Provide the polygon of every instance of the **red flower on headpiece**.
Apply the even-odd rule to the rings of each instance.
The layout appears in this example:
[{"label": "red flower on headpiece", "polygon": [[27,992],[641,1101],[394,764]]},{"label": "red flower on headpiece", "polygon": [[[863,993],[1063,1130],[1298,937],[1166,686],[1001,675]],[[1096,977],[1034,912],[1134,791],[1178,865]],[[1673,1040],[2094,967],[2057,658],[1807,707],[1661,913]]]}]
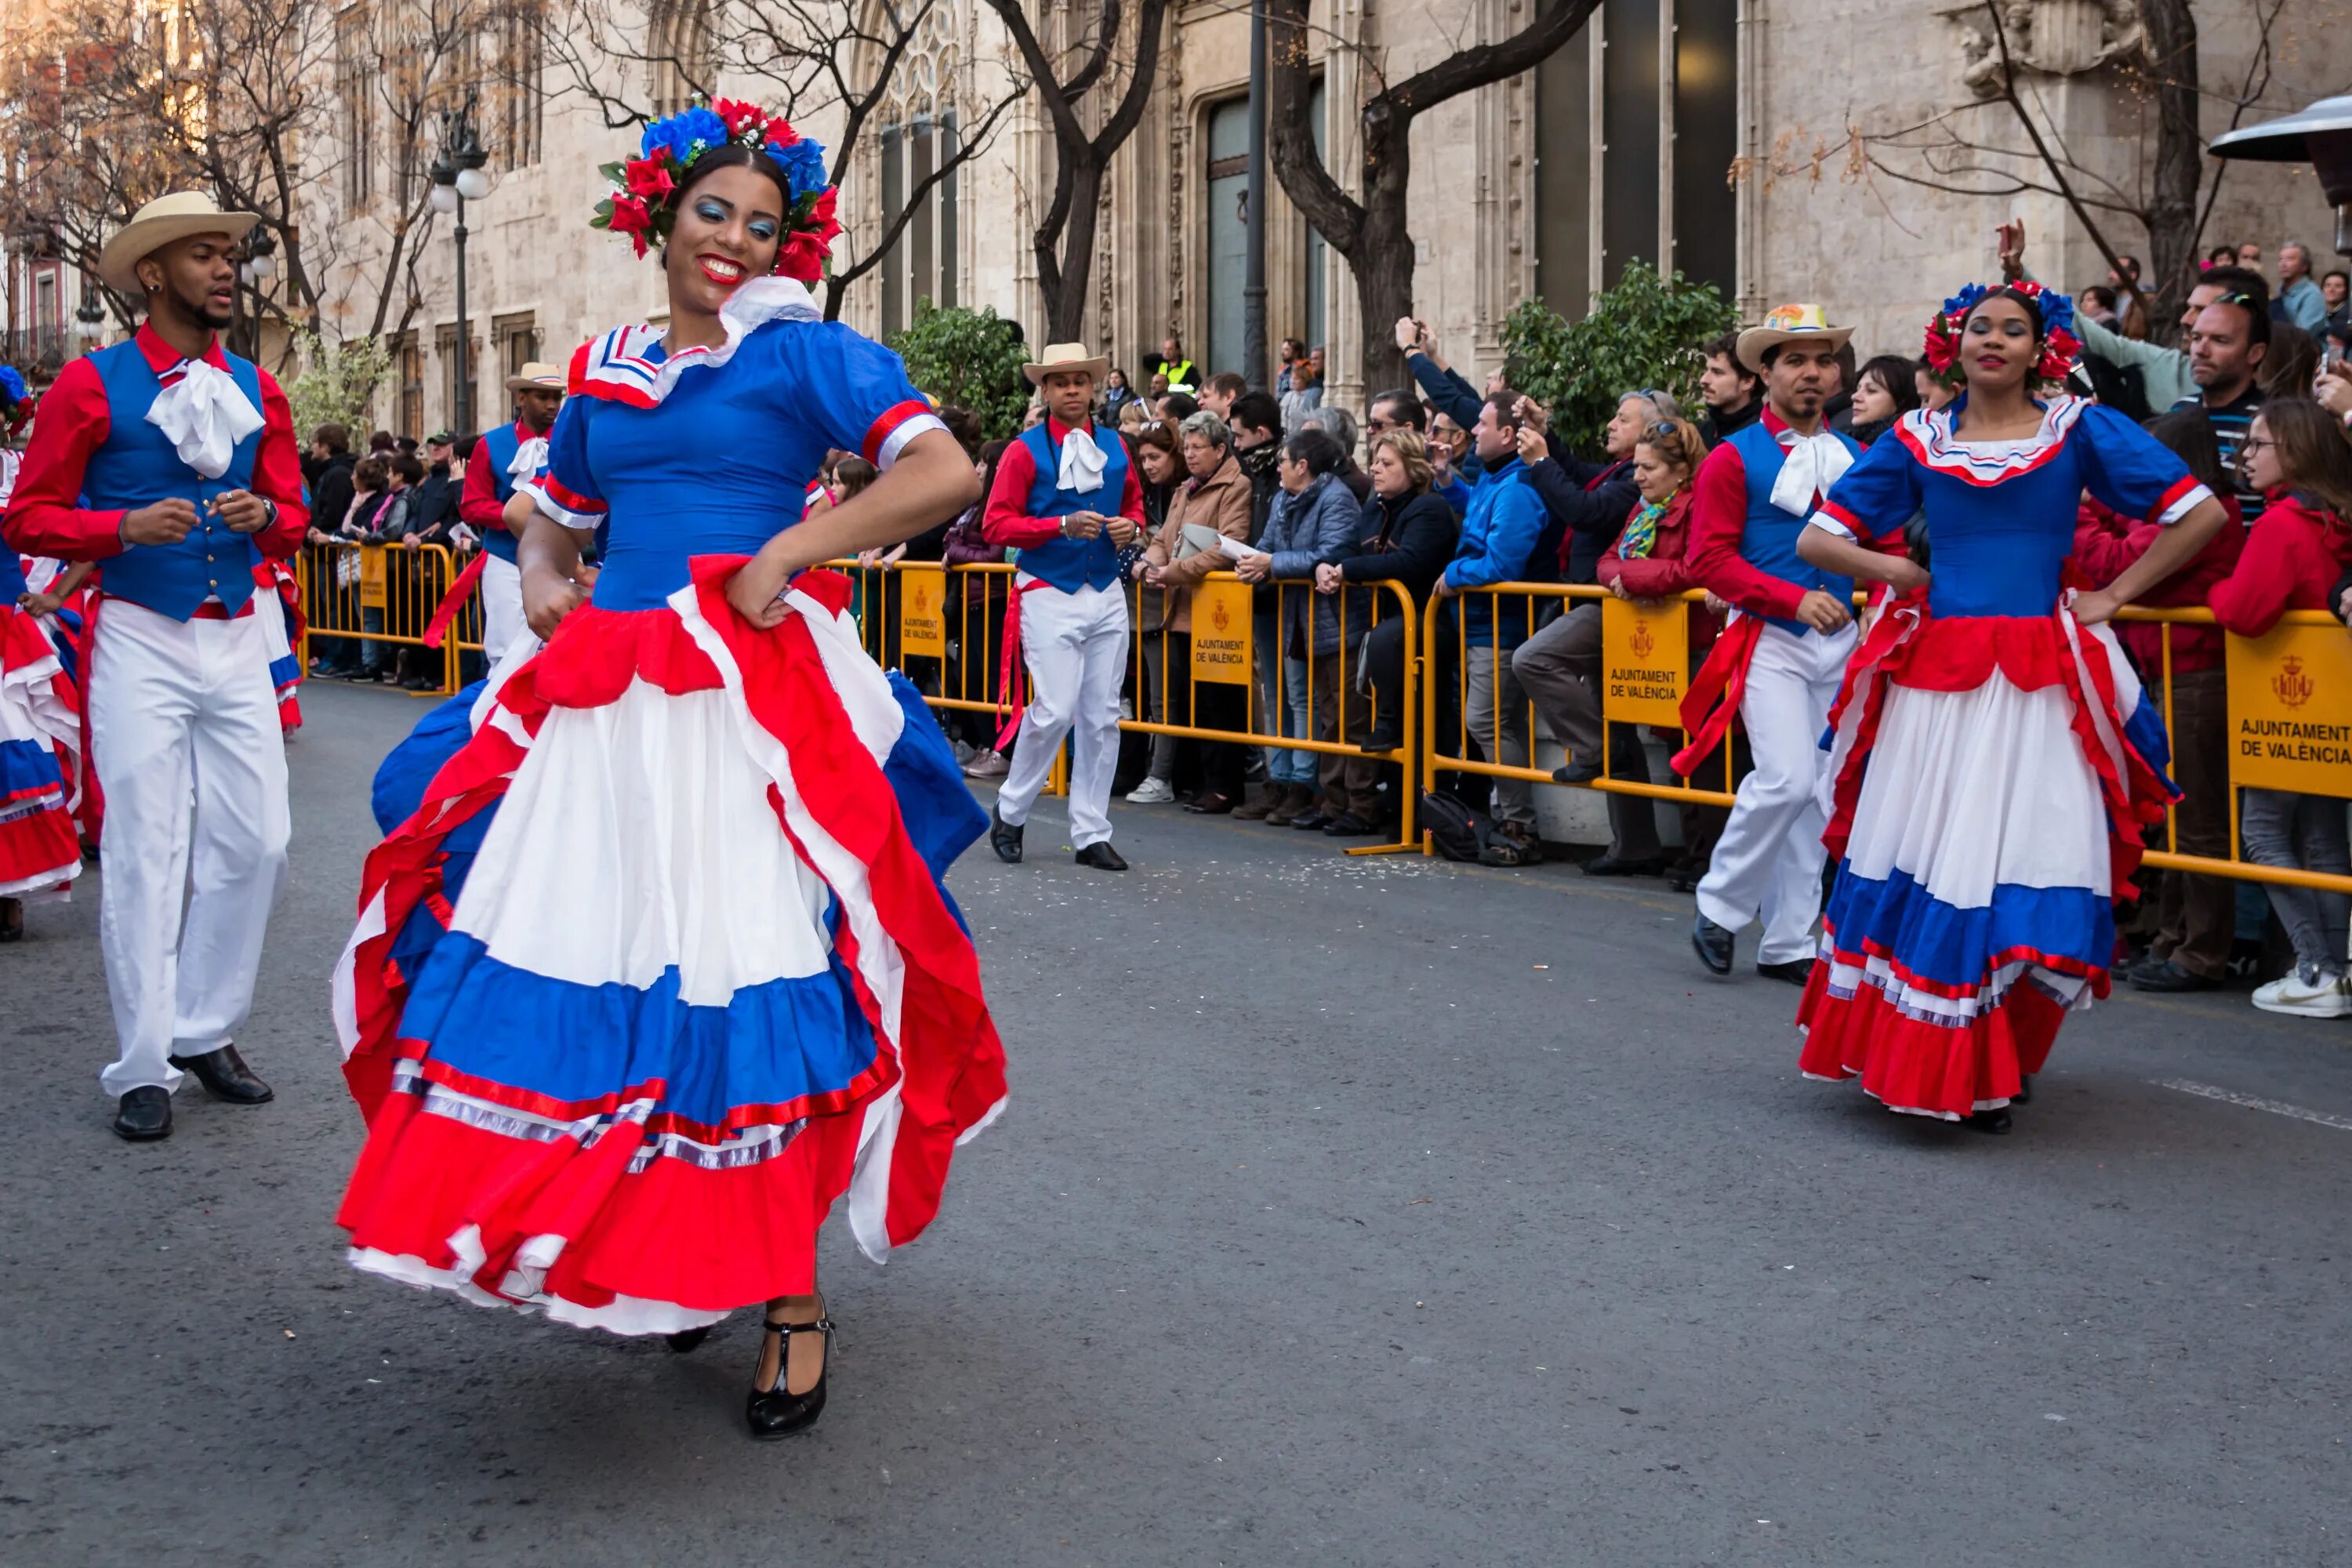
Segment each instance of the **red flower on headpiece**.
[{"label": "red flower on headpiece", "polygon": [[766,111],[758,105],[743,101],[720,99],[713,102],[712,109],[725,122],[730,141],[740,141],[747,131],[759,128],[766,118]]},{"label": "red flower on headpiece", "polygon": [[829,254],[829,243],[808,232],[794,232],[786,238],[780,249],[776,268],[778,273],[806,284],[814,284],[822,279],[825,261]]},{"label": "red flower on headpiece", "polygon": [[1931,371],[1940,374],[1952,369],[1957,358],[1957,331],[1945,315],[1938,315],[1931,320],[1925,335],[1924,356]]},{"label": "red flower on headpiece", "polygon": [[668,147],[657,147],[650,158],[628,161],[623,168],[628,193],[649,205],[667,199],[675,188],[675,180],[669,171],[671,156]]},{"label": "red flower on headpiece", "polygon": [[782,115],[771,116],[766,121],[763,133],[765,144],[778,148],[789,148],[802,140],[801,136]]},{"label": "red flower on headpiece", "polygon": [[809,224],[802,232],[808,234],[829,248],[831,241],[844,232],[844,226],[836,218],[838,187],[827,186],[812,203]]},{"label": "red flower on headpiece", "polygon": [[629,235],[638,258],[643,258],[648,251],[646,237],[653,227],[652,216],[646,202],[636,197],[617,195],[613,199],[608,225],[611,231]]}]

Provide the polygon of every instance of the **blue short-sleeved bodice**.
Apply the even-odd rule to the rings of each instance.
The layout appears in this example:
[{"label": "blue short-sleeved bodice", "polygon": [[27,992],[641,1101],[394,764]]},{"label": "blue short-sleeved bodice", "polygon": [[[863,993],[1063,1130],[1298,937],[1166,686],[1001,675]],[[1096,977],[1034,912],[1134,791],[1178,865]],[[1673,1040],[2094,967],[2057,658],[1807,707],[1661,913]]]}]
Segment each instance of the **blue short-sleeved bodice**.
[{"label": "blue short-sleeved bodice", "polygon": [[2209,492],[2189,476],[2181,459],[2115,411],[2069,397],[2051,402],[2037,435],[2021,441],[1960,443],[1951,433],[1959,407],[1907,414],[1854,465],[1826,498],[1822,512],[1864,539],[1890,539],[1914,513],[1924,511],[1930,553],[1929,611],[1934,617],[2049,616],[2061,598],[2064,565],[2072,552],[2079,499],[2086,489],[2124,515],[2172,522]]},{"label": "blue short-sleeved bodice", "polygon": [[834,447],[861,454],[886,466],[906,437],[938,422],[908,381],[898,357],[843,326],[791,315],[761,320],[719,351],[688,351],[672,365],[652,329],[625,329],[585,345],[574,362],[573,387],[551,437],[547,476],[550,497],[598,528],[602,560],[593,602],[609,610],[650,610],[688,582],[694,556],[752,553],[802,517],[806,488]]}]

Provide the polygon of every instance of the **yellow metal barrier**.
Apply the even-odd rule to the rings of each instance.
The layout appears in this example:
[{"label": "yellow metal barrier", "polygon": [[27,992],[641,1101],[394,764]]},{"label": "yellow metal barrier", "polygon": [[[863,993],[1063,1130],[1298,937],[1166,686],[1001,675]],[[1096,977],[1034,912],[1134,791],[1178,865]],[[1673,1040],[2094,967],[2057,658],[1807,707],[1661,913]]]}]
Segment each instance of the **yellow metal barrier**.
[{"label": "yellow metal barrier", "polygon": [[[1501,704],[1496,702],[1494,730],[1480,738],[1486,761],[1471,756],[1466,712],[1470,652],[1507,659],[1495,610],[1507,601],[1522,605],[1530,620],[1539,603],[1608,600],[1613,595],[1598,585],[1512,583],[1454,595],[1454,604],[1483,598],[1490,606],[1486,638],[1468,638],[1465,616],[1431,612],[1424,617],[1421,726],[1427,746],[1422,772],[1428,780],[1446,772],[1553,784],[1549,771],[1497,763],[1503,742]],[[2256,685],[2281,683],[2294,702],[2315,700],[2323,685],[2330,689],[2339,723],[2320,723],[2345,731],[2336,745],[2352,779],[2352,644],[2343,625],[2322,610],[2288,612],[2276,631],[2256,644],[2232,637],[2228,654],[2235,689],[2249,685],[2248,661],[2274,660],[2253,678]],[[2178,852],[2178,807],[2168,810],[2163,849],[2149,848],[2142,863],[2151,868],[2352,893],[2352,877],[2250,863],[2240,858],[2238,778],[2229,790],[2231,858],[2226,859]],[[1732,742],[1727,736],[1723,749],[1725,790],[1700,789],[1685,779],[1673,784],[1646,784],[1604,776],[1580,787],[1696,805],[1729,805],[1734,799]],[[1454,685],[1459,704],[1454,755],[1439,746],[1436,704],[1446,622],[1452,623]],[[2118,622],[2212,626],[2216,618],[2204,608],[2155,608],[2131,605],[2118,612]],[[2161,703],[2168,737],[2174,734],[2172,633],[2166,630],[2160,669],[2143,674]],[[2276,655],[2268,647],[2295,630],[2318,631],[2335,641]],[[2304,665],[2319,654],[2339,653],[2344,678],[2320,681]],[[1536,731],[1534,704],[1528,701],[1522,731],[1531,756]],[[1613,712],[1604,697],[1603,725],[1652,721]],[[2234,776],[2242,747],[2256,741],[2233,734],[2231,753]],[[1695,660],[1686,662],[1675,698],[1685,689]],[[1685,602],[1702,601],[1706,595],[1696,590],[1683,596]],[[2341,793],[2341,785],[2315,793]]]},{"label": "yellow metal barrier", "polygon": [[[458,647],[454,636],[438,649],[425,648],[423,637],[436,609],[457,573],[448,551],[440,545],[381,545],[338,542],[306,545],[295,563],[306,624],[303,646],[298,652],[307,673],[313,638],[336,638],[361,647],[372,643],[420,650],[412,666],[436,678],[436,689],[421,695],[446,696],[457,689]],[[478,595],[468,608],[478,623]]]},{"label": "yellow metal barrier", "polygon": [[[1228,571],[1209,574],[1196,597],[1194,616],[1223,616],[1225,624],[1204,649],[1198,636],[1147,625],[1155,590],[1129,584],[1131,685],[1137,717],[1120,720],[1121,731],[1190,739],[1211,744],[1252,745],[1398,767],[1399,835],[1393,842],[1349,847],[1349,854],[1391,853],[1420,847],[1416,830],[1420,748],[1420,639],[1415,606],[1398,584],[1369,581],[1330,596],[1317,595],[1311,582],[1288,581],[1253,586]],[[871,567],[837,562],[858,584],[854,606],[867,649],[887,668],[900,668],[936,710],[987,713],[1001,727],[1012,710],[996,697],[1003,658],[1002,622],[1015,565],[992,564],[947,567],[923,562]],[[1360,743],[1371,726],[1373,698],[1353,690],[1360,642],[1375,626],[1402,617],[1401,744],[1370,753]],[[1286,700],[1283,648],[1261,649],[1257,634],[1267,622],[1283,626],[1285,612],[1328,597],[1337,615],[1339,652],[1316,654],[1308,638],[1303,653],[1305,703]],[[1239,727],[1202,712],[1202,687],[1239,687]],[[939,696],[928,690],[929,668],[909,668],[910,659],[940,664]],[[1276,716],[1286,713],[1300,731],[1290,734]],[[1221,689],[1210,707],[1230,713]],[[1057,759],[1055,788],[1064,776]]]}]

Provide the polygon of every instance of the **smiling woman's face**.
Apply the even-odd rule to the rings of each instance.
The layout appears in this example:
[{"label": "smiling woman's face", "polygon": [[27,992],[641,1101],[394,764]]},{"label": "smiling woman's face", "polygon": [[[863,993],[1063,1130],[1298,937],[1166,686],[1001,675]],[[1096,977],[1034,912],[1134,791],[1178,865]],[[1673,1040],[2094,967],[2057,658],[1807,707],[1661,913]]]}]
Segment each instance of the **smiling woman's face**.
[{"label": "smiling woman's face", "polygon": [[772,271],[782,234],[782,194],[772,179],[743,165],[723,167],[695,182],[677,215],[667,250],[667,270],[673,311],[714,314],[741,283]]}]

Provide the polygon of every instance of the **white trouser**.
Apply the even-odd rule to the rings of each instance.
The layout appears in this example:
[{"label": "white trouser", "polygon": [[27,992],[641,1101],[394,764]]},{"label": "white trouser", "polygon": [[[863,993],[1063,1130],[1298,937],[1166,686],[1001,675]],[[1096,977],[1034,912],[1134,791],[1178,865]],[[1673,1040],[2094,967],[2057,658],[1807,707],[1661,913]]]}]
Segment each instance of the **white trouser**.
[{"label": "white trouser", "polygon": [[284,880],[290,826],[285,752],[261,619],[278,606],[268,597],[244,618],[177,622],[127,601],[107,600],[99,613],[87,696],[93,759],[104,799],[99,929],[121,1058],[100,1076],[110,1095],[153,1084],[175,1089],[182,1076],[166,1058],[201,1055],[228,1044],[248,1014],[269,912]]},{"label": "white trouser", "polygon": [[484,651],[487,663],[495,667],[511,646],[527,634],[518,565],[495,555],[487,558],[478,585],[483,605]]},{"label": "white trouser", "polygon": [[[1066,736],[1074,734],[1069,789],[1071,847],[1078,850],[1113,837],[1107,809],[1118,760],[1120,690],[1126,668],[1129,632],[1126,598],[1118,589],[1085,586],[1070,595],[1048,585],[1024,594],[1020,612],[1021,646],[1032,689],[1007,776],[997,796],[997,816],[1009,826],[1024,825]],[[1016,578],[1016,588],[1033,579]]]},{"label": "white trouser", "polygon": [[1761,915],[1765,926],[1757,962],[1775,964],[1813,956],[1811,928],[1821,909],[1826,819],[1817,791],[1827,755],[1819,746],[1857,635],[1852,624],[1834,636],[1796,635],[1769,623],[1762,629],[1747,673],[1740,710],[1753,760],[1697,890],[1697,910],[1709,920],[1736,932]]}]

